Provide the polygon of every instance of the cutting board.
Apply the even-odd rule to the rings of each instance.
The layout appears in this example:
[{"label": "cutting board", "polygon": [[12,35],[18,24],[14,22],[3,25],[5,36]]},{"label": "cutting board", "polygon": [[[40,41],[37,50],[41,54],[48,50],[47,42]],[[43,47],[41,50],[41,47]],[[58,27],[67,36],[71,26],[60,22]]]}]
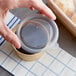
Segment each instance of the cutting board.
[{"label": "cutting board", "polygon": [[76,23],[75,25],[72,21],[61,9],[55,4],[54,0],[47,0],[47,3],[48,7],[52,9],[55,14],[56,14],[57,18],[59,18],[59,19],[63,24],[71,33],[72,35],[76,37]]}]

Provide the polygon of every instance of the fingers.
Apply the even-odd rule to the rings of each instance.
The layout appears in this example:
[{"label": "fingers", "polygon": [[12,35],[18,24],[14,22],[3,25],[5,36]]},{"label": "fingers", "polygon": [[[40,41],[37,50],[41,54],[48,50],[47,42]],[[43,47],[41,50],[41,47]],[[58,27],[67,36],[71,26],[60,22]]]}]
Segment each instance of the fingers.
[{"label": "fingers", "polygon": [[54,14],[51,9],[50,9],[41,1],[38,3],[33,5],[33,7],[40,11],[40,13],[43,13],[44,14],[53,20],[56,20],[56,16]]},{"label": "fingers", "polygon": [[6,40],[12,44],[17,48],[20,48],[21,46],[21,45],[18,38],[17,37],[13,32],[9,30],[7,26],[6,26],[3,22],[1,26],[0,24],[0,35],[2,35]]},{"label": "fingers", "polygon": [[51,9],[50,9],[44,4],[42,0],[19,0],[18,5],[20,7],[27,7],[31,9],[32,10],[34,10],[34,8],[40,11],[40,13],[43,13],[44,14],[53,20],[56,20],[56,16],[54,14]]}]

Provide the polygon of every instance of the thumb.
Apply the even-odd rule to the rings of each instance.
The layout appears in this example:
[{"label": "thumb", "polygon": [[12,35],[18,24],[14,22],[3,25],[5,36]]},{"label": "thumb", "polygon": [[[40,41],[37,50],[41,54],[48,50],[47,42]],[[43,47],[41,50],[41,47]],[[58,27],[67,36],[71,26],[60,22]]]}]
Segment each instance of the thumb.
[{"label": "thumb", "polygon": [[12,44],[17,48],[20,48],[21,46],[21,45],[17,36],[10,30],[9,29],[5,24],[4,21],[0,21],[0,35],[2,35],[5,39],[6,40]]}]

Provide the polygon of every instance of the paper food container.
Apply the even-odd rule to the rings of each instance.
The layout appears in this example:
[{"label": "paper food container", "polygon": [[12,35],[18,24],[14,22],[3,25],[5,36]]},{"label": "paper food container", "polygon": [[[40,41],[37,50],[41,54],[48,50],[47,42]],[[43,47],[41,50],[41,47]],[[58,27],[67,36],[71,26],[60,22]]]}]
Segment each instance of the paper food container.
[{"label": "paper food container", "polygon": [[57,16],[59,19],[60,21],[61,19],[61,21],[66,28],[76,37],[76,0],[46,0],[47,2],[47,4],[53,11]]},{"label": "paper food container", "polygon": [[58,28],[55,22],[49,18],[41,15],[39,14],[31,14],[27,16],[18,26],[20,27],[17,28],[16,26],[15,29],[13,31],[15,32],[16,30],[16,35],[17,35],[19,39],[21,44],[21,48],[18,49],[13,46],[15,51],[19,57],[23,59],[23,60],[30,61],[36,60],[40,58],[44,53],[46,51],[50,48],[51,49],[57,42],[59,34]]}]

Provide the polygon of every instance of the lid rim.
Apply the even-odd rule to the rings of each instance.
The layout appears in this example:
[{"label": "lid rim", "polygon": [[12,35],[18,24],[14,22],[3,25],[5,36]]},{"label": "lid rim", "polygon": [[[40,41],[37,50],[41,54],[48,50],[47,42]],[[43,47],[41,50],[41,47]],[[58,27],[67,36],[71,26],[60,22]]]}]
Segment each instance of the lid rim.
[{"label": "lid rim", "polygon": [[[52,31],[55,32],[55,35],[54,35],[53,41],[51,43],[49,43],[49,46],[51,46],[54,45],[57,41],[58,40],[58,36],[59,36],[59,31],[58,31],[58,28],[56,24],[54,21],[50,20],[49,18],[43,16],[38,14],[30,15],[30,16],[28,16],[28,18],[26,17],[27,19],[24,19],[25,20],[21,22],[19,28],[18,27],[17,34],[20,39],[20,36],[19,33],[20,33],[20,31],[23,24],[27,21],[29,20],[35,19],[36,17],[37,19],[40,17],[41,18],[42,17],[42,19],[43,19],[49,22],[49,23],[52,23],[52,26],[55,27],[53,29],[56,29]],[[47,48],[42,48],[42,49],[32,49],[28,47],[26,51],[31,53],[36,53],[39,52]],[[20,40],[23,49],[24,48],[24,46],[21,40]],[[46,47],[48,47],[46,46]],[[37,18],[38,17],[38,18]],[[30,51],[29,51],[30,50]]]}]

